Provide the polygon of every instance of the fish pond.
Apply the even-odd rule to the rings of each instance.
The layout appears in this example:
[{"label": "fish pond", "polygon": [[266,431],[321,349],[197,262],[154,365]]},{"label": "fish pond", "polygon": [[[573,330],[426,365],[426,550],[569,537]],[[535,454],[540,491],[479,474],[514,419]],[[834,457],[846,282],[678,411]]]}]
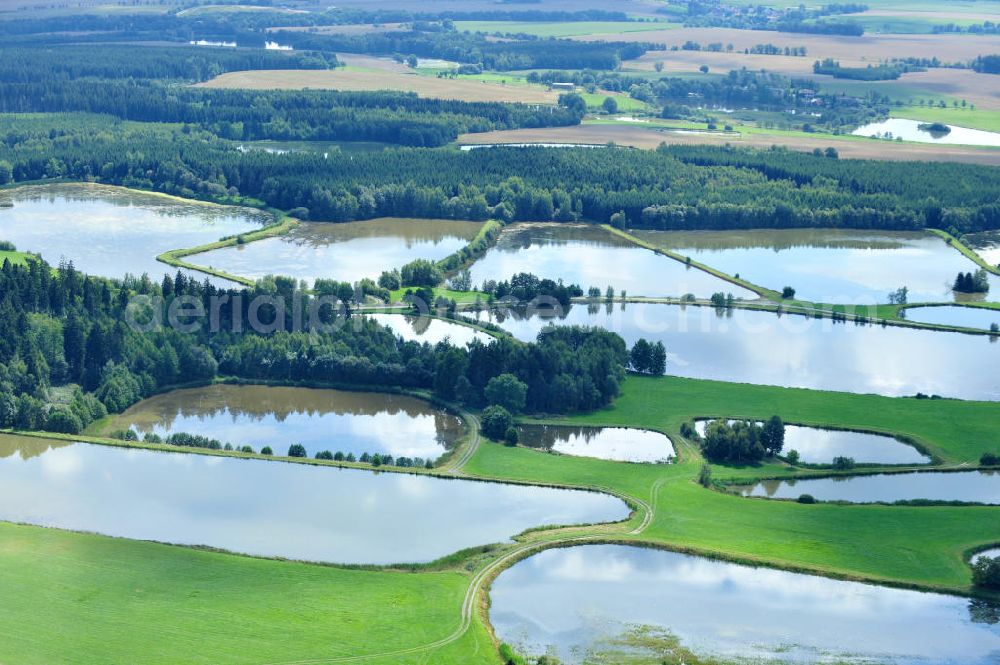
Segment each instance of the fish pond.
[{"label": "fish pond", "polygon": [[671,440],[661,433],[633,428],[611,427],[589,427],[558,425],[520,425],[518,429],[518,442],[523,445],[568,455],[590,457],[614,461],[648,463],[664,463],[676,456]]},{"label": "fish pond", "polygon": [[132,429],[139,434],[154,433],[162,438],[180,432],[205,436],[238,446],[250,445],[256,451],[269,445],[276,455],[285,455],[292,444],[302,444],[310,457],[321,451],[352,453],[357,456],[363,453],[435,459],[454,446],[464,433],[462,421],[455,415],[412,396],[385,393],[254,385],[214,385],[205,387],[176,390],[146,399],[113,418],[106,431]]},{"label": "fish pond", "polygon": [[[792,450],[798,452],[800,462],[808,464],[830,464],[835,457],[849,457],[862,464],[906,465],[930,463],[932,460],[917,449],[891,436],[855,431],[819,428],[785,424],[783,455]],[[695,426],[698,434],[703,436],[709,420],[698,420]]]},{"label": "fish pond", "polygon": [[950,145],[995,146],[1000,146],[1000,133],[945,124],[949,131],[940,131],[932,127],[932,123],[900,118],[890,118],[883,121],[867,124],[854,130],[853,135],[877,138]]},{"label": "fish pond", "polygon": [[541,278],[560,279],[567,284],[577,284],[586,291],[590,287],[598,287],[602,294],[609,285],[619,294],[624,290],[632,296],[682,296],[689,293],[706,299],[716,292],[732,293],[736,298],[755,299],[756,294],[705,272],[638,246],[594,225],[551,223],[522,223],[508,226],[501,234],[495,246],[471,267],[472,284],[480,285],[487,280],[504,281],[521,272],[533,273]]},{"label": "fish pond", "polygon": [[[984,299],[984,295],[957,293],[952,290],[958,272],[974,272],[978,267],[939,237],[919,232],[812,229],[705,231],[629,231],[634,235],[656,246],[671,250],[729,274],[777,291],[789,285],[795,289],[797,298],[824,303],[871,304],[888,302],[888,294],[905,285],[909,302],[933,302]],[[1000,278],[990,275],[988,279],[994,293],[1000,292]]]},{"label": "fish pond", "polygon": [[855,503],[868,503],[922,500],[994,504],[1000,504],[1000,471],[971,470],[954,472],[917,472],[845,476],[792,480],[766,480],[752,485],[735,487],[742,495],[780,499],[797,499],[805,493],[820,501],[841,501]]},{"label": "fish pond", "polygon": [[455,346],[462,347],[476,338],[488,345],[494,338],[490,335],[470,326],[428,316],[421,316],[397,314],[375,314],[366,314],[365,317],[373,320],[387,327],[407,341],[414,341],[433,345],[446,340]]},{"label": "fish pond", "polygon": [[739,309],[639,303],[604,305],[573,305],[557,315],[529,315],[512,309],[491,313],[492,320],[521,340],[533,340],[550,325],[597,325],[620,334],[629,346],[640,338],[663,342],[668,353],[667,373],[677,376],[735,382],[901,396],[922,393],[977,400],[1000,400],[1000,384],[995,380],[1000,368],[1000,346],[987,335],[973,335],[890,326],[865,325]]},{"label": "fish pond", "polygon": [[464,247],[477,233],[481,225],[477,222],[399,218],[382,218],[367,221],[343,223],[319,222],[303,222],[285,234],[245,244],[210,251],[188,257],[191,263],[254,279],[270,274],[288,276],[311,283],[317,278],[354,282],[362,278],[377,279],[382,271],[400,267],[415,259],[439,260]]},{"label": "fish pond", "polygon": [[620,499],[599,493],[437,478],[429,476],[356,470],[260,460],[120,448],[79,443],[24,456],[13,455],[0,459],[0,520],[186,545],[201,545],[246,554],[324,562],[371,564],[429,561],[466,547],[502,541],[532,526],[623,520],[630,511]]},{"label": "fish pond", "polygon": [[[222,206],[184,200],[122,188],[90,184],[55,184],[19,187],[0,194],[0,200],[12,203],[12,207],[0,207],[0,239],[13,242],[19,250],[40,253],[51,265],[58,265],[62,260],[71,261],[77,269],[89,274],[115,278],[146,273],[158,283],[164,274],[175,274],[177,269],[156,260],[156,256],[169,250],[196,246],[212,242],[224,237],[253,231],[271,220],[270,216],[254,209]],[[206,279],[206,274],[196,271],[184,271],[199,281]],[[231,281],[210,278],[215,283],[222,286],[236,286]]]},{"label": "fish pond", "polygon": [[1000,624],[980,619],[1000,611],[996,602],[875,586],[764,568],[756,568],[676,553],[621,545],[587,545],[544,551],[521,561],[497,576],[490,593],[490,620],[499,639],[531,655],[553,654],[565,664],[645,662],[821,663],[878,663],[892,665],[988,665],[1000,655]]},{"label": "fish pond", "polygon": [[990,330],[995,326],[1000,326],[1000,309],[994,309],[982,307],[952,306],[928,306],[907,308],[901,311],[907,320],[924,323]]}]

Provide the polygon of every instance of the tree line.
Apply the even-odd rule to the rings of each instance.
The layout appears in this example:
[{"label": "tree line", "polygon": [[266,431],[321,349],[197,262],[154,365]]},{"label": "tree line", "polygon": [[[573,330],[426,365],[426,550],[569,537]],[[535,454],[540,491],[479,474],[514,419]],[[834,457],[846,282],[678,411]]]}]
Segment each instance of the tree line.
[{"label": "tree line", "polygon": [[210,134],[161,125],[100,123],[63,117],[16,119],[9,116],[0,119],[0,168],[16,181],[61,177],[134,186],[184,196],[229,201],[249,197],[309,219],[339,221],[388,216],[470,219],[585,221],[606,222],[616,213],[624,214],[625,226],[688,229],[827,227],[901,229],[939,228],[959,233],[1000,228],[1000,170],[981,165],[842,160],[790,151],[665,145],[652,152],[618,148],[549,150],[542,148],[498,147],[471,151],[401,149],[359,154],[269,154],[262,151],[241,152]]},{"label": "tree line", "polygon": [[[18,266],[6,259],[0,269],[0,324],[7,333],[0,341],[0,426],[76,433],[108,412],[119,412],[144,397],[181,382],[207,381],[220,376],[304,384],[361,384],[391,389],[418,388],[430,390],[443,399],[478,407],[486,402],[490,380],[508,373],[525,386],[524,409],[557,413],[592,409],[608,404],[617,394],[628,358],[623,340],[615,334],[601,329],[562,328],[529,345],[504,338],[486,344],[479,339],[463,349],[444,343],[433,345],[407,341],[370,319],[345,321],[344,314],[329,306],[318,311],[324,323],[343,323],[328,330],[295,332],[296,300],[308,311],[313,296],[300,291],[295,279],[280,277],[262,281],[246,292],[220,290],[178,274],[158,282],[144,276],[111,281],[82,274],[67,263],[53,269],[39,258]],[[147,322],[149,311],[130,309],[130,300],[137,296],[164,297],[165,305],[182,296],[200,302],[206,312],[220,295],[230,304],[219,309],[218,328],[202,325],[184,333],[175,327],[134,327],[125,321]],[[262,331],[251,326],[251,302],[260,295],[269,299],[254,315],[274,326]],[[69,404],[52,401],[52,386],[78,385]],[[174,436],[166,442],[214,448],[213,442]]]}]

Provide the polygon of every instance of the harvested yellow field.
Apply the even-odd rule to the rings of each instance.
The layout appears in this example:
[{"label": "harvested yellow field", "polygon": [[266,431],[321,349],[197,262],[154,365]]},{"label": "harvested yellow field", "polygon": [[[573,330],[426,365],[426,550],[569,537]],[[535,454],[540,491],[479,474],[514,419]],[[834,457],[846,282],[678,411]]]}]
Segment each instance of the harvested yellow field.
[{"label": "harvested yellow field", "polygon": [[682,28],[671,30],[573,37],[583,41],[645,41],[679,47],[690,39],[704,46],[711,43],[733,44],[735,50],[742,51],[755,45],[769,43],[781,47],[806,46],[809,60],[829,57],[840,60],[844,64],[866,64],[897,57],[937,57],[944,61],[966,61],[985,54],[1000,53],[1000,35],[908,34],[867,34],[857,37],[742,30],[723,28]]},{"label": "harvested yellow field", "polygon": [[626,61],[622,67],[627,70],[655,71],[656,62],[663,62],[663,74],[678,73],[697,73],[701,65],[708,65],[712,73],[723,73],[733,70],[745,68],[752,70],[759,70],[763,69],[788,76],[812,75],[812,66],[815,60],[810,57],[776,56],[770,55],[748,55],[741,53],[736,53],[697,51],[655,51],[647,53],[638,59]]},{"label": "harvested yellow field", "polygon": [[892,83],[902,86],[915,87],[942,95],[966,100],[980,108],[988,110],[1000,110],[1000,75],[979,74],[971,70],[939,69],[930,69],[924,72],[918,72],[903,75],[898,81]]},{"label": "harvested yellow field", "polygon": [[463,135],[457,140],[461,144],[517,143],[568,143],[601,144],[612,142],[620,145],[651,149],[663,143],[676,144],[736,145],[750,147],[766,148],[775,145],[782,145],[794,150],[811,151],[816,148],[835,147],[843,158],[913,161],[949,161],[1000,165],[1000,150],[984,148],[980,149],[957,146],[942,146],[840,138],[824,136],[797,136],[754,134],[743,133],[739,138],[716,134],[663,132],[637,126],[607,125],[593,124],[568,127],[508,130]]},{"label": "harvested yellow field", "polygon": [[267,28],[270,32],[281,31],[306,32],[320,34],[356,35],[402,31],[408,29],[408,25],[403,23],[387,23],[383,24],[351,24],[320,26],[300,26]]},{"label": "harvested yellow field", "polygon": [[519,102],[535,104],[556,104],[559,93],[550,91],[540,86],[510,85],[472,80],[456,80],[419,74],[371,69],[349,69],[331,70],[268,70],[228,72],[197,86],[212,88],[277,89],[305,89],[367,91],[388,90],[412,92],[424,97],[474,102]]}]

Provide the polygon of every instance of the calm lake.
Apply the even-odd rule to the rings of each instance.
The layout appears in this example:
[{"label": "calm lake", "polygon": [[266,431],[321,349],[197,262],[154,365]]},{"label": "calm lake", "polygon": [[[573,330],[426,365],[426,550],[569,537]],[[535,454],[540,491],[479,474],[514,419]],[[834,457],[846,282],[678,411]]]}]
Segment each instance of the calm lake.
[{"label": "calm lake", "polygon": [[494,340],[492,336],[466,325],[427,316],[414,316],[399,314],[365,314],[364,316],[377,322],[382,325],[387,327],[407,341],[415,341],[423,343],[436,344],[447,339],[453,345],[463,347],[474,339],[478,339],[487,344]]},{"label": "calm lake", "polygon": [[285,455],[291,444],[303,444],[311,458],[318,451],[386,454],[435,460],[461,438],[465,429],[458,417],[425,401],[410,396],[385,393],[254,385],[214,385],[205,387],[178,390],[154,396],[135,405],[114,418],[107,431],[132,428],[140,434],[152,432],[162,437],[177,432],[203,435],[236,445],[250,445],[258,452],[262,446],[269,445],[276,455]]},{"label": "calm lake", "polygon": [[775,498],[796,499],[803,494],[809,494],[820,501],[844,501],[857,503],[890,502],[922,499],[942,501],[958,501],[974,503],[1000,504],[1000,471],[972,471],[956,472],[921,472],[832,477],[812,479],[762,481],[752,486],[740,487],[742,495]]},{"label": "calm lake", "polygon": [[25,460],[15,455],[0,459],[0,519],[136,539],[215,547],[247,554],[325,562],[380,564],[429,561],[466,547],[501,541],[532,526],[620,520],[630,513],[624,503],[611,496],[587,492],[437,478],[191,454],[132,450],[81,443],[46,451]]},{"label": "calm lake", "polygon": [[669,438],[658,432],[631,428],[609,427],[586,427],[559,425],[520,425],[518,429],[520,445],[549,450],[568,455],[590,457],[623,462],[658,463],[669,461],[676,455]]},{"label": "calm lake", "polygon": [[[253,231],[270,220],[270,216],[253,209],[221,206],[179,200],[128,189],[91,184],[54,184],[18,187],[0,194],[0,199],[14,203],[12,208],[0,208],[0,239],[12,241],[19,250],[37,252],[53,266],[63,259],[73,262],[77,269],[92,275],[120,278],[127,274],[138,276],[146,272],[157,283],[164,274],[175,274],[177,269],[156,260],[156,256],[168,250],[195,246],[212,242],[226,236]],[[208,276],[196,271],[184,271],[200,282]],[[229,281],[211,278],[212,282],[222,286],[237,286]]]},{"label": "calm lake", "polygon": [[953,145],[1000,146],[1000,133],[949,125],[951,131],[946,133],[928,131],[919,128],[927,122],[900,118],[890,118],[883,121],[865,125],[853,130],[852,135],[881,138],[900,139],[907,141]]},{"label": "calm lake", "polygon": [[353,282],[365,277],[377,279],[382,271],[400,267],[415,259],[439,260],[465,246],[477,233],[481,225],[477,222],[395,218],[382,218],[373,220],[346,223],[304,222],[286,234],[234,247],[229,247],[191,256],[188,260],[193,264],[213,267],[228,273],[251,278],[258,278],[269,274],[290,276],[311,283],[316,277]]},{"label": "calm lake", "polygon": [[644,662],[661,662],[661,648],[672,637],[698,657],[745,663],[880,663],[896,665],[994,665],[1000,650],[1000,625],[975,620],[979,615],[1000,609],[995,603],[983,602],[959,597],[889,588],[716,561],[664,551],[616,545],[589,545],[543,551],[502,572],[492,585],[490,619],[499,639],[536,655],[551,652],[566,664]]},{"label": "calm lake", "polygon": [[[670,249],[731,275],[737,275],[756,284],[780,291],[785,286],[793,286],[797,298],[826,303],[871,304],[888,302],[888,294],[903,286],[907,286],[909,302],[967,300],[984,299],[984,294],[955,294],[952,289],[957,273],[975,271],[978,267],[941,239],[928,233],[910,232],[808,229],[689,231],[657,231],[637,230],[629,232],[657,246]],[[1000,278],[991,275],[990,281],[994,294],[1000,292]]]},{"label": "calm lake", "polygon": [[1000,325],[1000,309],[990,309],[978,307],[947,306],[905,308],[902,312],[907,320],[918,322],[990,330],[992,325]]},{"label": "calm lake", "polygon": [[[785,424],[785,436],[782,454],[786,454],[791,450],[797,450],[800,461],[809,464],[830,464],[836,456],[852,457],[857,463],[892,464],[923,464],[930,463],[931,459],[921,453],[915,448],[890,436],[841,430],[816,428]],[[696,431],[703,436],[709,420],[700,420],[695,423]]]},{"label": "calm lake", "polygon": [[664,341],[668,354],[667,374],[725,381],[892,395],[913,395],[919,392],[967,399],[1000,400],[1000,385],[995,378],[1000,370],[1000,347],[990,337],[904,328],[835,323],[829,320],[735,309],[722,311],[712,307],[630,303],[598,306],[572,305],[562,318],[527,317],[512,311],[500,321],[500,315],[493,314],[494,320],[521,340],[532,340],[552,322],[559,324],[596,325],[619,333],[630,346],[640,337]]},{"label": "calm lake", "polygon": [[473,284],[480,285],[486,280],[504,281],[521,272],[529,272],[543,278],[561,279],[567,284],[579,284],[585,291],[592,286],[597,287],[603,292],[610,284],[618,294],[624,289],[630,295],[661,296],[680,296],[689,293],[706,298],[717,292],[732,293],[736,298],[756,299],[756,294],[704,272],[637,246],[593,225],[549,223],[510,224],[502,233],[495,246],[470,268]]}]

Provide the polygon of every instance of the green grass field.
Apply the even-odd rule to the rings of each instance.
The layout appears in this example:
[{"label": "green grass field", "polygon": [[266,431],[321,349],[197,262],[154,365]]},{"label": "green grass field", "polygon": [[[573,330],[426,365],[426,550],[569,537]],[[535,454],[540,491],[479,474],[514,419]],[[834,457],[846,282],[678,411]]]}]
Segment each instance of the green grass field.
[{"label": "green grass field", "polygon": [[[67,662],[172,663],[279,662],[384,652],[428,643],[446,636],[458,627],[462,600],[469,580],[459,572],[412,573],[352,570],[241,557],[177,547],[0,523],[0,585],[5,591],[0,608],[0,662],[21,664]],[[429,653],[365,660],[369,663],[492,663],[493,648],[479,626],[445,648]],[[23,623],[30,617],[31,630]]]},{"label": "green grass field", "polygon": [[31,256],[25,252],[15,251],[0,250],[0,265],[2,265],[4,261],[8,260],[14,264],[24,264],[31,259]]},{"label": "green grass field", "polygon": [[527,34],[542,37],[566,37],[582,35],[616,34],[626,32],[639,32],[670,29],[680,27],[679,23],[658,22],[619,21],[541,22],[529,21],[454,21],[457,30],[462,31],[501,34]]},{"label": "green grass field", "polygon": [[942,122],[946,124],[995,132],[1000,132],[1000,111],[976,109],[949,106],[945,108],[912,105],[894,108],[890,111],[890,116],[928,122]]},{"label": "green grass field", "polygon": [[[687,448],[687,462],[670,466],[628,465],[592,459],[557,456],[531,450],[488,444],[482,446],[467,468],[470,473],[527,481],[605,487],[655,504],[655,516],[641,540],[738,559],[841,576],[960,591],[968,590],[971,575],[963,557],[968,549],[1000,541],[1000,507],[931,507],[816,505],[746,499],[704,489],[692,482],[700,463]],[[681,422],[695,416],[733,416],[760,418],[777,413],[790,422],[860,428],[907,434],[950,463],[975,460],[982,451],[997,448],[995,432],[1000,423],[1000,406],[988,403],[902,399],[680,379],[630,377],[614,407],[569,420],[574,424],[643,426],[676,435]],[[751,469],[714,468],[715,478],[775,474],[776,466]]]}]

